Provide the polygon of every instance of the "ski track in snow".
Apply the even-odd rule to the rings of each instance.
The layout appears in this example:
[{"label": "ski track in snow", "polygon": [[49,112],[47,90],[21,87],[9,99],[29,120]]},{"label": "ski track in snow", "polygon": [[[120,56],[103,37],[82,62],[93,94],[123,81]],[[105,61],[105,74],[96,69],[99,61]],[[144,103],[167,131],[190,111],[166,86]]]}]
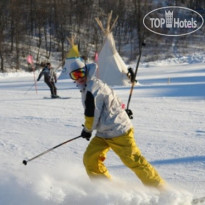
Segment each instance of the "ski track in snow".
[{"label": "ski track in snow", "polygon": [[[0,122],[1,126],[0,135],[0,158],[1,162],[0,173],[0,205],[7,205],[17,204],[22,205],[70,204],[109,205],[156,205],[190,205],[193,197],[205,196],[205,151],[205,64],[190,64],[192,65],[157,66],[140,67],[138,78],[140,85],[135,87],[130,106],[134,113],[133,122],[136,140],[143,154],[156,168],[171,187],[169,192],[160,193],[156,190],[152,190],[144,187],[130,170],[124,166],[114,153],[110,151],[105,162],[113,178],[112,182],[99,181],[91,183],[86,174],[82,162],[82,157],[87,145],[87,141],[82,139],[71,142],[31,162],[25,167],[22,163],[23,159],[32,157],[62,142],[79,135],[83,121],[83,109],[81,103],[80,93],[70,80],[60,81],[57,84],[59,95],[71,97],[71,99],[57,100],[43,99],[49,96],[49,91],[47,87],[42,81],[38,83],[38,94],[35,93],[35,88],[28,91],[33,82],[32,74],[22,73],[0,76],[0,88],[1,92],[0,107]],[[125,104],[129,94],[129,87],[113,87]]]}]

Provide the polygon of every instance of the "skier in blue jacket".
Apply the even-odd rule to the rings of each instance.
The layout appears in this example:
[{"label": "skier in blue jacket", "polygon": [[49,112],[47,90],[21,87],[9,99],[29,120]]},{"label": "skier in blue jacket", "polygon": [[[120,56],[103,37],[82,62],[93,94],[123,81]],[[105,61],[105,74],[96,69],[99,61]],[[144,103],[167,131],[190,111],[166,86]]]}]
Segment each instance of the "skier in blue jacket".
[{"label": "skier in blue jacket", "polygon": [[51,98],[59,98],[59,96],[57,94],[57,89],[55,85],[56,81],[57,83],[57,78],[55,73],[50,63],[46,63],[46,65],[40,73],[37,80],[38,82],[44,74],[44,81],[48,86],[50,88],[51,94]]}]

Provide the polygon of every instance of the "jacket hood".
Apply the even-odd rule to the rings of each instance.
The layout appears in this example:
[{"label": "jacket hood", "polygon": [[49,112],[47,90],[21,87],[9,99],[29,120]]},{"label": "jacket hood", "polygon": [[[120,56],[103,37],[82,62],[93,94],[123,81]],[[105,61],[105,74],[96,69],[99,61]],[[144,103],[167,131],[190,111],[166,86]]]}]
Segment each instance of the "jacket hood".
[{"label": "jacket hood", "polygon": [[96,77],[97,65],[94,63],[90,63],[92,64],[86,64],[87,74],[87,81],[91,80],[93,77]]}]

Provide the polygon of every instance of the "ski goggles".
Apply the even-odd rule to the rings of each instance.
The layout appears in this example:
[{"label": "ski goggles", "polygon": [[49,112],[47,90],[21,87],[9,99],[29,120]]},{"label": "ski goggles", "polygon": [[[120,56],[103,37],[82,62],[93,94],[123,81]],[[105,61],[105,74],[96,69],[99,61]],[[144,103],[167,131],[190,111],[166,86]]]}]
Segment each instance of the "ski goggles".
[{"label": "ski goggles", "polygon": [[84,68],[80,68],[71,72],[70,75],[71,79],[76,80],[81,79],[79,78],[84,78],[86,74],[85,66]]}]

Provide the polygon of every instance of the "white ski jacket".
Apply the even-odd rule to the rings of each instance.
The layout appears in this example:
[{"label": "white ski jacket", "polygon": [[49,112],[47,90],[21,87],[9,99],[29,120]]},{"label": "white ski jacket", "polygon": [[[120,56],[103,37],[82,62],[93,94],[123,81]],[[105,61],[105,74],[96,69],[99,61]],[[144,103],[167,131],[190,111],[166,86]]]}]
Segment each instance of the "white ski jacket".
[{"label": "white ski jacket", "polygon": [[124,134],[133,127],[131,122],[126,112],[122,107],[122,103],[121,102],[110,87],[99,79],[95,77],[96,68],[96,64],[92,63],[86,65],[87,69],[87,79],[86,86],[81,90],[82,96],[82,101],[85,111],[85,129],[91,132],[95,129],[97,131],[96,136],[104,138],[111,138],[120,136]]}]

